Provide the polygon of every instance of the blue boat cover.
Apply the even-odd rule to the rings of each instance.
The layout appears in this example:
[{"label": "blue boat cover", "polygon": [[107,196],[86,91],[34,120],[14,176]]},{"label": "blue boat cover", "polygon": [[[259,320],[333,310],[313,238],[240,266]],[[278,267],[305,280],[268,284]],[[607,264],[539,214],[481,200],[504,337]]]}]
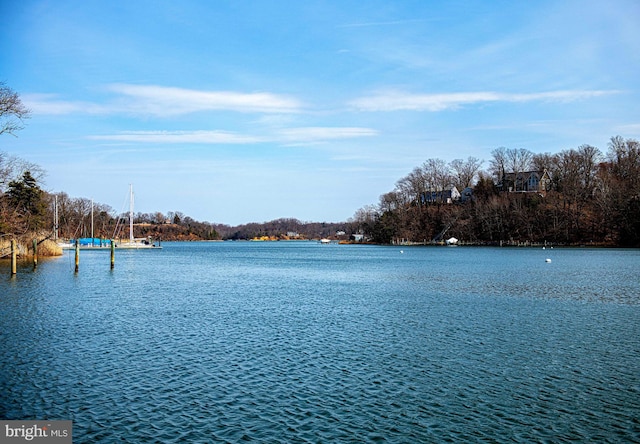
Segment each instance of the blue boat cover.
[{"label": "blue boat cover", "polygon": [[77,240],[79,241],[80,246],[92,246],[96,247],[105,246],[110,246],[112,242],[108,239],[92,238],[81,238]]}]

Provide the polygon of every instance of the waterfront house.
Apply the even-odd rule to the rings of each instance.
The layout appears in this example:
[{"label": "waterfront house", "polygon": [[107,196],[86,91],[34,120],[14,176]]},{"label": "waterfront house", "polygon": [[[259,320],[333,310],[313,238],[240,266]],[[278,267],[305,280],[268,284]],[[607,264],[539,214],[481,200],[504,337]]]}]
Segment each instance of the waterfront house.
[{"label": "waterfront house", "polygon": [[546,169],[542,171],[532,171],[513,173],[506,173],[503,177],[501,182],[498,186],[502,191],[515,192],[532,192],[545,194],[544,193],[550,189],[551,179]]},{"label": "waterfront house", "polygon": [[437,202],[450,204],[460,199],[461,195],[457,188],[453,186],[447,189],[436,191],[428,191],[421,193],[421,204],[431,203],[435,203]]},{"label": "waterfront house", "polygon": [[460,201],[464,203],[464,202],[471,201],[473,198],[473,188],[469,187],[467,187],[463,189],[463,191],[459,194],[461,194],[460,199]]}]

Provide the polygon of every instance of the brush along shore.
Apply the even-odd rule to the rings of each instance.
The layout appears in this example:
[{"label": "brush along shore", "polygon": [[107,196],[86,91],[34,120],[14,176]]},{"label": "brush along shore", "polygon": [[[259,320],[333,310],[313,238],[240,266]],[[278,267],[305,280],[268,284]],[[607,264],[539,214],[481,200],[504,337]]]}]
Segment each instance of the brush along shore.
[{"label": "brush along shore", "polygon": [[54,241],[47,236],[43,235],[35,235],[26,235],[11,237],[7,236],[0,238],[0,258],[5,258],[11,256],[11,240],[15,238],[16,242],[17,256],[23,258],[33,257],[34,252],[33,245],[33,239],[37,239],[37,255],[40,257],[50,257],[61,256],[63,252],[62,248]]}]

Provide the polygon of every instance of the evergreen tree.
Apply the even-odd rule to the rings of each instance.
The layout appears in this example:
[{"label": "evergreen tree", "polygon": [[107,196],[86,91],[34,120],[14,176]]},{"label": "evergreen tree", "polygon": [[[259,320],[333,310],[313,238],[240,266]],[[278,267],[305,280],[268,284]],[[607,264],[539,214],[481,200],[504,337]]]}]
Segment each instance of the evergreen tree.
[{"label": "evergreen tree", "polygon": [[34,231],[43,228],[46,212],[46,205],[44,199],[44,194],[29,171],[26,171],[23,175],[21,180],[16,180],[9,183],[6,195],[8,202],[21,224],[24,231]]}]

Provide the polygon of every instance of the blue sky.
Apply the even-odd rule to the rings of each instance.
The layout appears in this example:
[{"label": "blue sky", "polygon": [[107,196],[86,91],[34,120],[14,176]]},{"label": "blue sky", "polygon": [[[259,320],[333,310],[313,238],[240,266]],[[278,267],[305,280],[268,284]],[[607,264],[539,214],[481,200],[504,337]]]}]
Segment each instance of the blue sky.
[{"label": "blue sky", "polygon": [[131,182],[136,192],[136,212],[179,211],[197,220],[233,224],[292,217],[305,221],[344,221],[365,205],[376,204],[380,195],[393,189],[395,182],[430,157],[450,160],[472,156],[489,161],[491,150],[501,146],[553,153],[588,143],[605,151],[610,136],[640,139],[640,2],[635,0],[591,1],[299,1],[68,1],[0,0],[0,43],[0,79],[19,93],[33,115],[17,138],[2,135],[0,149],[40,165],[47,170],[45,189],[108,204],[120,211]]}]

